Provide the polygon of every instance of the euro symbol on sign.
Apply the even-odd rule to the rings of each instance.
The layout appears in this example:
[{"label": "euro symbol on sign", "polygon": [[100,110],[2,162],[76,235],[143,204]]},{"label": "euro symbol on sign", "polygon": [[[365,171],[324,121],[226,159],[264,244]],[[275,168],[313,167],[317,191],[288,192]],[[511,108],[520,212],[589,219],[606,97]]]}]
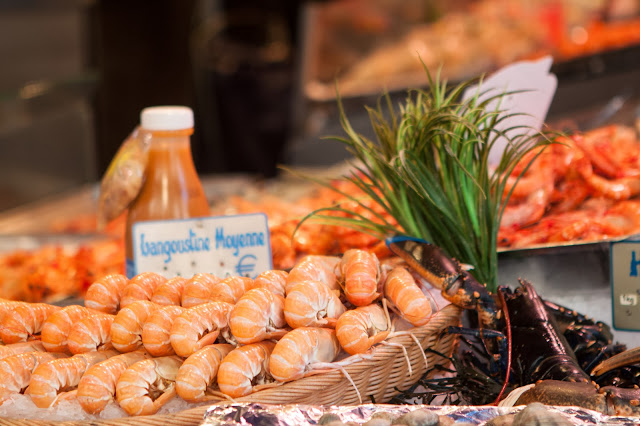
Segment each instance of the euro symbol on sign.
[{"label": "euro symbol on sign", "polygon": [[240,258],[236,266],[236,272],[241,276],[248,276],[254,271],[255,265],[257,259],[255,255],[248,254]]}]

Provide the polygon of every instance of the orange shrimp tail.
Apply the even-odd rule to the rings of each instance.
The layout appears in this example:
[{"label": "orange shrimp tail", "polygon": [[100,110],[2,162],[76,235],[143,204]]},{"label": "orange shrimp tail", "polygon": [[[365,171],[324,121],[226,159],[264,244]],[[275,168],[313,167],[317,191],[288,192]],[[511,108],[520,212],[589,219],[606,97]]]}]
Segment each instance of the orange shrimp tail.
[{"label": "orange shrimp tail", "polygon": [[188,280],[186,278],[178,276],[170,279],[156,288],[150,300],[160,305],[174,305],[181,306],[181,299],[184,287]]},{"label": "orange shrimp tail", "polygon": [[205,303],[211,300],[211,294],[213,286],[222,279],[211,274],[205,273],[199,273],[195,275],[185,283],[181,299],[181,305],[186,308],[192,307],[201,304]]},{"label": "orange shrimp tail", "polygon": [[156,288],[167,281],[167,278],[157,273],[151,272],[143,272],[130,279],[128,285],[124,288],[121,300],[121,307],[123,308],[138,300],[144,300],[149,301],[151,298]]},{"label": "orange shrimp tail", "polygon": [[364,306],[368,305],[378,298],[381,294],[377,292],[378,283],[381,273],[379,260],[375,255],[364,250],[358,249],[350,249],[345,252],[340,264],[340,269],[341,277],[344,281],[345,295],[348,301],[356,306]]},{"label": "orange shrimp tail", "polygon": [[432,313],[432,309],[430,300],[422,291],[418,286],[410,272],[402,266],[398,266],[389,273],[385,282],[385,294],[396,307],[399,311],[401,316],[415,326],[422,326],[428,322]]},{"label": "orange shrimp tail", "polygon": [[125,275],[116,273],[103,276],[91,284],[87,290],[85,296],[85,307],[106,313],[115,314],[119,310],[121,298],[124,290],[129,281]]},{"label": "orange shrimp tail", "polygon": [[264,341],[239,347],[231,351],[221,362],[218,373],[218,386],[221,392],[233,398],[244,396],[254,392],[254,381],[256,376],[268,374],[264,366],[268,365],[270,356],[276,344],[269,341]]}]

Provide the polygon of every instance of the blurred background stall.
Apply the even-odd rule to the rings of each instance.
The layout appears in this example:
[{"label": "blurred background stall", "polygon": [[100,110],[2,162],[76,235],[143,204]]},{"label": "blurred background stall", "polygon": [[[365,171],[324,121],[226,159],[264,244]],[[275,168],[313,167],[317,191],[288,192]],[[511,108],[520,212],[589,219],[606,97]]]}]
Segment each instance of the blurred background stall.
[{"label": "blurred background stall", "polygon": [[122,141],[137,123],[140,110],[148,105],[179,104],[191,106],[197,114],[193,150],[196,166],[202,174],[244,173],[267,178],[278,175],[278,164],[329,166],[349,157],[342,145],[322,137],[341,134],[336,108],[334,83],[338,83],[345,106],[357,130],[370,131],[364,105],[371,105],[385,88],[395,97],[403,97],[405,88],[427,84],[419,56],[433,73],[441,66],[442,75],[453,81],[470,78],[517,60],[552,54],[559,85],[549,118],[563,117],[589,106],[597,108],[620,95],[624,100],[636,94],[640,83],[640,6],[638,0],[452,0],[366,0],[300,1],[290,0],[181,0],[135,1],[113,0],[0,0],[0,176],[0,209],[6,209],[86,185],[94,184],[101,176]]},{"label": "blurred background stall", "polygon": [[[353,127],[367,136],[373,135],[365,105],[373,106],[383,91],[388,91],[393,101],[402,101],[408,88],[428,85],[422,63],[453,83],[488,73],[515,61],[551,55],[558,86],[547,120],[556,129],[586,130],[613,123],[631,125],[640,118],[640,0],[155,0],[0,0],[0,238],[10,255],[0,259],[0,288],[19,291],[14,298],[33,301],[70,294],[53,287],[74,282],[82,290],[100,273],[123,267],[123,223],[116,220],[106,231],[114,240],[90,248],[71,234],[71,245],[79,250],[64,258],[61,250],[19,252],[15,235],[42,237],[56,232],[83,233],[94,239],[97,184],[123,140],[138,123],[140,111],[146,106],[177,104],[190,106],[195,112],[195,133],[192,138],[193,157],[211,201],[222,194],[238,204],[235,213],[271,209],[270,224],[284,223],[306,206],[299,198],[286,200],[263,189],[276,187],[293,193],[291,182],[270,178],[281,177],[279,164],[317,168],[326,172],[350,156],[343,144],[324,137],[343,134],[338,116],[336,88]],[[543,295],[611,324],[609,250],[606,242],[539,251],[502,251],[500,279],[513,284],[521,275],[533,279]],[[284,226],[276,236],[291,245],[291,229]],[[44,247],[49,239],[36,238],[28,248]],[[639,333],[629,331],[628,342],[640,342]],[[244,199],[247,190],[253,190],[259,201]],[[339,240],[326,232],[322,235],[330,244]]]}]

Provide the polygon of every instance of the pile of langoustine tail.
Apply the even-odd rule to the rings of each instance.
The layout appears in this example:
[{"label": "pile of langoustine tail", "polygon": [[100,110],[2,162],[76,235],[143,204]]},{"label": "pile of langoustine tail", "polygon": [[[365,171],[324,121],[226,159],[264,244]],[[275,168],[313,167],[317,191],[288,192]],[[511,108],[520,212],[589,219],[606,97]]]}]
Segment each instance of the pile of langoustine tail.
[{"label": "pile of langoustine tail", "polygon": [[395,344],[385,339],[410,332],[411,328],[426,324],[437,309],[438,304],[399,258],[378,259],[376,254],[353,248],[340,256],[307,255],[289,271],[268,270],[253,278],[234,276],[223,278],[201,272],[190,278],[176,277],[168,279],[153,272],[144,272],[130,279],[120,274],[109,274],[95,281],[87,291],[84,305],[60,307],[48,304],[7,301],[1,304],[0,336],[5,344],[0,347],[0,370],[4,376],[0,389],[0,401],[9,405],[13,393],[27,394],[38,408],[48,408],[62,401],[77,401],[87,413],[98,415],[108,404],[116,403],[129,415],[153,415],[174,397],[192,403],[237,398],[307,376],[318,369],[337,368],[367,359],[379,344]]},{"label": "pile of langoustine tail", "polygon": [[[512,191],[502,219],[497,242],[500,247],[520,248],[548,244],[560,245],[564,243],[598,241],[640,233],[640,141],[634,128],[620,125],[611,125],[557,139],[555,143],[545,148],[543,152],[532,151],[523,159],[508,178],[505,193]],[[539,155],[527,170],[523,169],[535,155]],[[516,178],[521,175],[520,180],[516,182]]]}]

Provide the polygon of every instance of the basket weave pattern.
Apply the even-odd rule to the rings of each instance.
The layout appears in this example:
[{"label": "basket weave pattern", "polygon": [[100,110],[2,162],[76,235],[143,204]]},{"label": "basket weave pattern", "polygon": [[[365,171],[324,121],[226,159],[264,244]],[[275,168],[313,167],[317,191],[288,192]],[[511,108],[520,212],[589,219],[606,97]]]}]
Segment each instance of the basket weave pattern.
[{"label": "basket weave pattern", "polygon": [[[408,335],[399,335],[387,341],[403,345],[406,349],[412,370],[410,376],[407,360],[401,348],[396,346],[378,345],[372,358],[344,367],[359,390],[363,403],[384,403],[413,384],[431,368],[437,364],[443,364],[447,361],[436,355],[428,352],[426,365],[422,353],[422,349],[430,348],[448,356],[452,353],[456,338],[456,335],[441,333],[449,326],[460,325],[461,309],[449,304],[433,316],[426,325],[412,329],[412,333],[420,343],[421,347]],[[333,370],[260,391],[234,401],[239,402],[256,402],[266,404],[344,405],[356,405],[360,403],[358,396],[353,386],[340,370]],[[177,413],[161,415],[131,417],[108,420],[46,422],[48,421],[0,418],[0,426],[8,425],[36,425],[77,426],[90,424],[104,426],[147,425],[151,426],[182,425],[200,425],[208,406],[200,406]]]}]

